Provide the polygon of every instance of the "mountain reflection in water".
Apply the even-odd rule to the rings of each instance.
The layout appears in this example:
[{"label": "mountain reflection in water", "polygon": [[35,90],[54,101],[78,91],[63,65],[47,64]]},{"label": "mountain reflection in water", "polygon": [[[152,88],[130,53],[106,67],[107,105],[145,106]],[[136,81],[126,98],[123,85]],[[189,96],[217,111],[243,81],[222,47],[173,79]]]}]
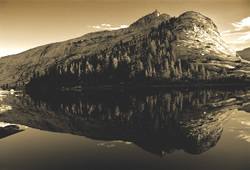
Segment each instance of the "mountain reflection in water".
[{"label": "mountain reflection in water", "polygon": [[185,89],[179,90],[162,90],[101,90],[77,92],[50,92],[46,94],[34,94],[19,96],[8,96],[2,103],[12,106],[12,110],[6,111],[0,115],[0,121],[5,122],[25,125],[34,128],[49,131],[67,133],[83,136],[97,140],[104,140],[108,141],[115,140],[119,140],[131,142],[147,151],[161,156],[166,153],[170,153],[182,149],[186,152],[192,154],[199,154],[204,152],[216,145],[221,136],[225,121],[229,119],[231,115],[241,108],[248,104],[250,97],[246,90],[224,89],[189,90]]}]

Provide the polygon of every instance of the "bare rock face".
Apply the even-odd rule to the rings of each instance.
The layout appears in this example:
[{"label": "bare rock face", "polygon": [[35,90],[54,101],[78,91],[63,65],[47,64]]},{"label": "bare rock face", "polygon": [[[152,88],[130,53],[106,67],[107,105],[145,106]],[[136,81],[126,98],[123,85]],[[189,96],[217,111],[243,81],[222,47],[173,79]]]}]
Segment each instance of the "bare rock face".
[{"label": "bare rock face", "polygon": [[197,12],[190,11],[183,14],[179,16],[174,24],[173,32],[176,37],[176,41],[173,42],[172,45],[178,57],[182,58],[186,58],[205,61],[207,62],[210,60],[219,60],[231,62],[240,61],[240,58],[237,56],[235,51],[231,50],[221,38],[216,26],[212,21],[212,20]]}]

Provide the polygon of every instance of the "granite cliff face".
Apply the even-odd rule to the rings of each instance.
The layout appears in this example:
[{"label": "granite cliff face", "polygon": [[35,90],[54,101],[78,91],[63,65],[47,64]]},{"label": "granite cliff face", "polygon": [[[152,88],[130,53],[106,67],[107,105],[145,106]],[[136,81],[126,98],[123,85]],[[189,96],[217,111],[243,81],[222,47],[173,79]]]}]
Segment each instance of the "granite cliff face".
[{"label": "granite cliff face", "polygon": [[220,34],[217,29],[217,27],[212,21],[212,20],[205,16],[196,12],[191,11],[183,14],[178,17],[174,24],[174,29],[172,30],[177,38],[177,40],[173,42],[174,47],[176,52],[179,57],[195,58],[202,61],[217,60],[236,61],[240,61],[240,59],[233,50],[228,47],[225,42],[221,39]]},{"label": "granite cliff face", "polygon": [[[63,69],[75,63],[72,62],[84,59],[92,66],[82,66],[81,69],[96,72],[100,70],[104,73],[106,68],[103,63],[106,61],[110,62],[113,67],[117,68],[116,59],[120,65],[119,61],[125,61],[125,59],[118,59],[122,56],[126,56],[129,63],[129,68],[131,73],[130,77],[134,76],[134,72],[144,70],[142,71],[157,79],[161,78],[160,71],[165,67],[163,62],[168,58],[186,60],[186,63],[192,63],[204,66],[212,71],[218,71],[218,69],[225,68],[229,74],[240,73],[249,73],[248,62],[242,59],[232,50],[231,50],[221,38],[216,26],[210,19],[196,12],[190,11],[183,14],[176,18],[165,14],[160,14],[157,10],[151,14],[145,16],[132,24],[128,28],[112,31],[105,31],[90,33],[81,37],[62,42],[54,43],[34,48],[19,54],[0,58],[0,86],[7,83],[10,87],[16,84],[20,86],[26,85],[35,74],[44,75],[53,67],[59,67]],[[143,69],[139,68],[133,68],[137,65],[142,65]],[[151,53],[153,57],[145,58]],[[187,76],[183,73],[183,79]],[[187,73],[188,69],[182,71]]]}]

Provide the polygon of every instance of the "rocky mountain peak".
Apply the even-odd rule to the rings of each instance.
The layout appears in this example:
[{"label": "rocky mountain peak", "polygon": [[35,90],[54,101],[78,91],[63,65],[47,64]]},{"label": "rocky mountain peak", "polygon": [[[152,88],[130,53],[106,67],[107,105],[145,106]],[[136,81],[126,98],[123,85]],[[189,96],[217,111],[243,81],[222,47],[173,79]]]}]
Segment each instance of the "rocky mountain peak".
[{"label": "rocky mountain peak", "polygon": [[174,24],[174,28],[172,31],[176,38],[176,40],[173,44],[174,48],[175,47],[179,57],[183,58],[187,57],[198,58],[202,60],[209,60],[213,59],[224,60],[238,61],[241,59],[235,54],[237,53],[228,47],[228,46],[221,38],[216,25],[215,25],[211,19],[197,12],[192,11],[188,11],[179,16],[176,20]]},{"label": "rocky mountain peak", "polygon": [[189,29],[196,31],[195,29],[197,29],[194,27],[200,27],[209,33],[212,33],[214,31],[217,33],[215,34],[219,34],[218,29],[217,31],[217,26],[215,25],[211,19],[197,12],[191,11],[189,11],[184,13],[179,16],[176,22],[177,25],[178,23],[178,28],[182,28]]},{"label": "rocky mountain peak", "polygon": [[[154,12],[147,15],[137,20],[137,21],[130,25],[130,27],[139,27],[144,26],[149,24],[153,21],[155,20],[161,16],[159,12],[157,11],[159,10],[155,10]],[[167,16],[170,18],[170,17],[168,14]],[[163,15],[166,16],[166,14]]]}]

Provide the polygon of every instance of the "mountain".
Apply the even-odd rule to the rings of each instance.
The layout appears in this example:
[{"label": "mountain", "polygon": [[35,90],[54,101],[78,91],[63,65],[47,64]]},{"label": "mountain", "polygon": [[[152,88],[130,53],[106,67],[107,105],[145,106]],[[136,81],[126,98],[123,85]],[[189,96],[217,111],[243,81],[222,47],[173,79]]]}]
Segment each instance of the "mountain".
[{"label": "mountain", "polygon": [[240,57],[246,60],[250,61],[250,47],[245,49],[244,49],[240,51],[237,51],[237,54],[240,56],[242,56]]},{"label": "mountain", "polygon": [[156,9],[156,11],[141,18],[132,24],[128,28],[112,31],[102,31],[87,34],[81,37],[62,42],[54,43],[34,48],[19,54],[0,58],[0,86],[9,87],[25,86],[29,88],[54,88],[103,84],[144,83],[163,83],[203,81],[207,81],[224,79],[240,79],[249,73],[248,62],[239,57],[233,50],[231,50],[221,38],[216,26],[209,18],[199,13],[191,11],[186,12],[178,17],[171,17],[166,14],[160,14]]}]

